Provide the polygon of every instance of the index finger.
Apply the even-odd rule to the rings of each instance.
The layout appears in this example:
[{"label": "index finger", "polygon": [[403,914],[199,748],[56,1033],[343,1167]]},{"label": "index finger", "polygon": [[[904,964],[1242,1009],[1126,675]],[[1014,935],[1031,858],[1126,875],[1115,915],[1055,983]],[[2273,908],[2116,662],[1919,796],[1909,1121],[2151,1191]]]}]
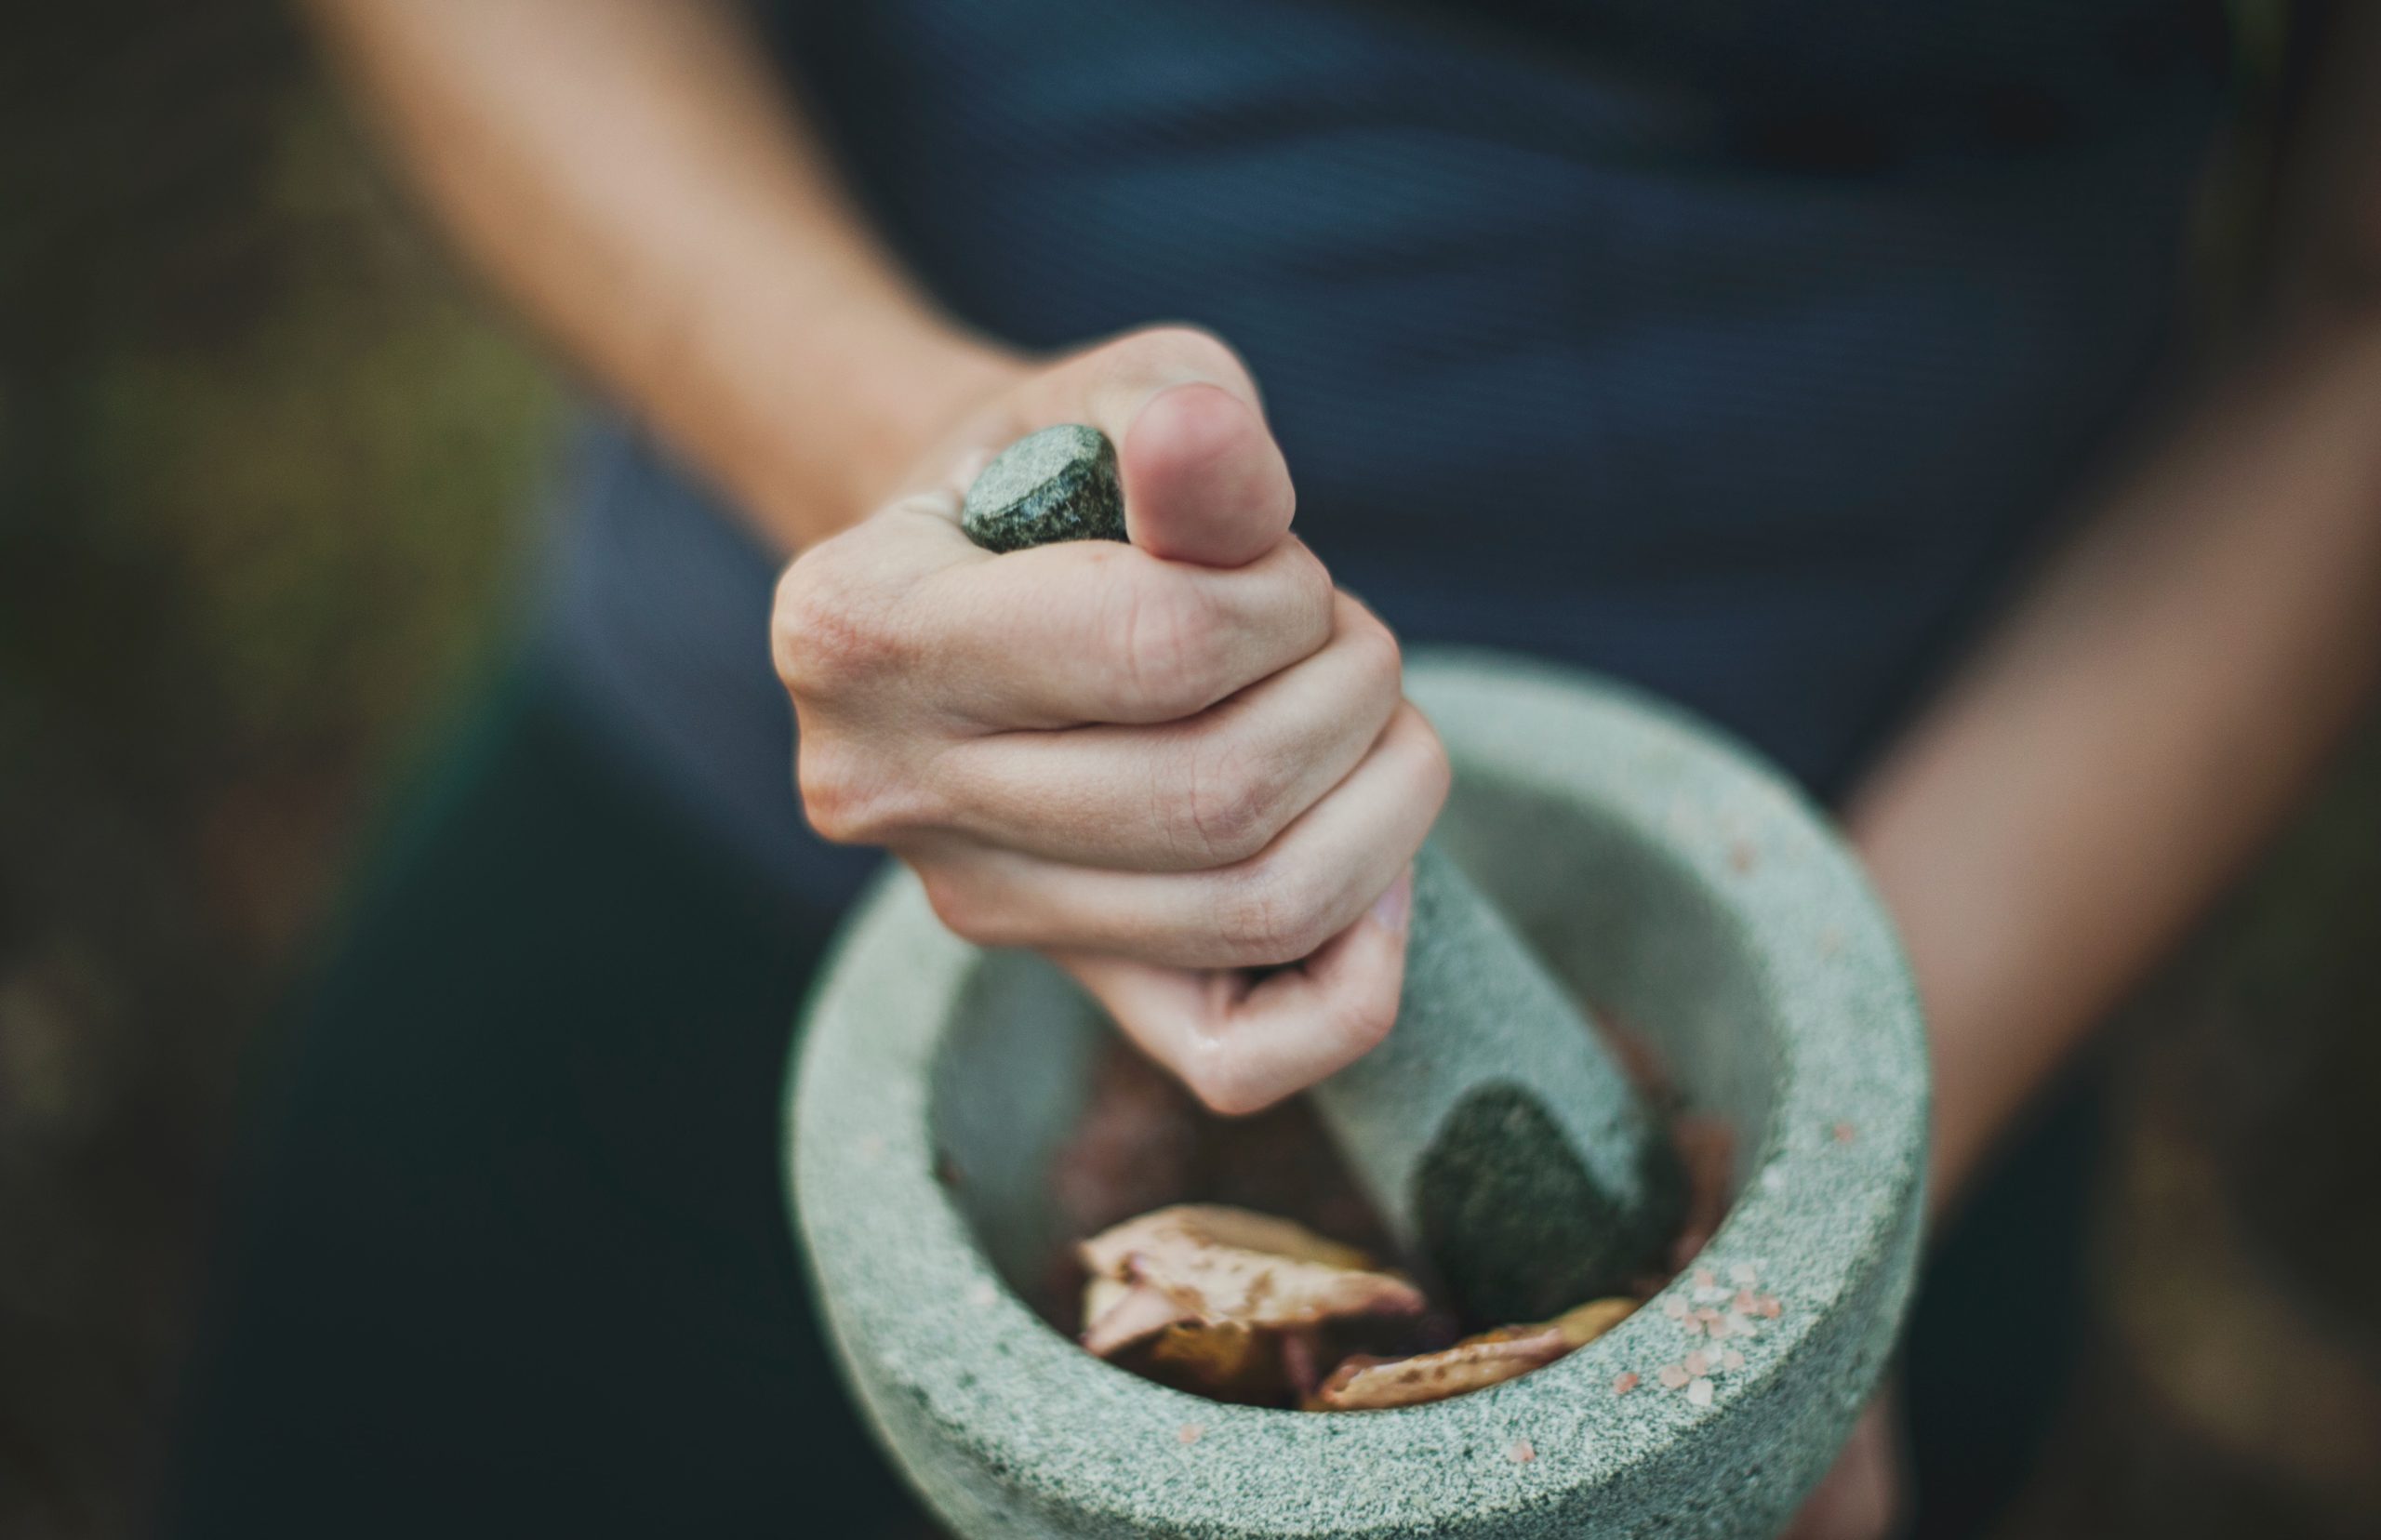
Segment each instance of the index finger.
[{"label": "index finger", "polygon": [[947,521],[939,532],[917,531],[919,538],[945,543],[944,559],[900,599],[903,629],[916,638],[918,662],[940,677],[936,697],[947,709],[976,725],[993,729],[1169,722],[1193,714],[1317,653],[1332,636],[1334,597],[1329,577],[1303,542],[1287,538],[1247,565],[1227,569],[1164,559],[1110,540],[1071,542],[995,555],[977,550]]}]

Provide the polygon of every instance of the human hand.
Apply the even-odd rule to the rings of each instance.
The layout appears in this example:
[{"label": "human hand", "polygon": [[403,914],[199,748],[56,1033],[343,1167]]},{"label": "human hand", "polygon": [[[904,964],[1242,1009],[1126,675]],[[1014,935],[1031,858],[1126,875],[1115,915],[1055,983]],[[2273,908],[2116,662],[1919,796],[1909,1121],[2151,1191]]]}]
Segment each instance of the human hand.
[{"label": "human hand", "polygon": [[1881,1540],[1898,1532],[1907,1520],[1908,1480],[1901,1437],[1898,1390],[1890,1387],[1880,1392],[1861,1416],[1834,1466],[1819,1482],[1783,1534],[1782,1540]]},{"label": "human hand", "polygon": [[[1375,1045],[1394,1021],[1403,970],[1407,865],[1438,813],[1449,776],[1435,733],[1403,697],[1396,642],[1288,530],[1295,495],[1244,368],[1227,347],[1199,331],[1158,327],[1012,374],[914,468],[889,505],[792,562],[779,585],[773,627],[776,659],[800,720],[799,783],[810,821],[829,840],[886,846],[918,872],[941,920],[966,940],[1044,950],[1097,996],[1135,1041],[1217,1111],[1252,1111],[1322,1079]],[[993,556],[971,544],[957,524],[964,487],[994,453],[1027,432],[1067,420],[1097,426],[1117,445],[1131,543],[1080,541]]]}]

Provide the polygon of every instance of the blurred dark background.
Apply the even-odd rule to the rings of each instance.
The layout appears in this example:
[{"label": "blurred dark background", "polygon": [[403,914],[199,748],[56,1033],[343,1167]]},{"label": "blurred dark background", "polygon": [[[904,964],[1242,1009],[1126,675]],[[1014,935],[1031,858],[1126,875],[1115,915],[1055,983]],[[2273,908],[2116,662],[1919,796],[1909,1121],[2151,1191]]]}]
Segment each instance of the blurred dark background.
[{"label": "blurred dark background", "polygon": [[[31,1539],[138,1534],[205,1266],[243,1060],[272,1029],[272,1006],[339,904],[339,877],[380,803],[503,634],[563,391],[530,344],[463,282],[386,180],[279,7],[240,0],[193,7],[140,1],[38,9],[12,20],[0,57],[0,1535]],[[2095,1210],[2086,1373],[2009,1534],[2365,1536],[2381,1533],[2381,739],[2369,728],[2283,842],[2133,1012],[2108,1049],[2122,1110]]]},{"label": "blurred dark background", "polygon": [[477,302],[389,192],[280,7],[243,0],[200,6],[140,2],[16,8],[0,45],[0,1534],[20,1540],[133,1533],[191,1317],[238,1066],[329,906],[366,817],[503,623],[502,591],[523,545],[554,391],[539,363]]}]

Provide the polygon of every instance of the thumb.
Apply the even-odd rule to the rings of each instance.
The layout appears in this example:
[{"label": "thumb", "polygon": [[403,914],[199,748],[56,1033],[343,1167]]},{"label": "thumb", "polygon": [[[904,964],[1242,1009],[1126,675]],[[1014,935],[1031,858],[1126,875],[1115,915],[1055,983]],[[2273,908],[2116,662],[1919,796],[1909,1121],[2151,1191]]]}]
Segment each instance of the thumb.
[{"label": "thumb", "polygon": [[1254,382],[1236,353],[1210,335],[1185,327],[1161,327],[1127,334],[1072,360],[1058,374],[1081,389],[1084,416],[1117,444],[1129,537],[1135,545],[1158,557],[1228,568],[1257,560],[1280,541],[1288,530],[1296,500],[1287,468],[1262,414]]}]

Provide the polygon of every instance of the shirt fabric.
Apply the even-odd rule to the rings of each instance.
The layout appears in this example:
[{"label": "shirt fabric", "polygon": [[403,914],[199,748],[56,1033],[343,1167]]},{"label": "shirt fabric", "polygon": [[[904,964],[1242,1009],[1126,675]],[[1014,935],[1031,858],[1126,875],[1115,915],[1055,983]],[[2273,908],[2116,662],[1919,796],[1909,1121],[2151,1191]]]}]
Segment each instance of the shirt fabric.
[{"label": "shirt fabric", "polygon": [[[2228,42],[2217,0],[871,0],[765,8],[771,41],[879,231],[937,300],[965,323],[1024,346],[1054,349],[1153,321],[1197,322],[1229,339],[1251,363],[1298,490],[1297,531],[1406,641],[1497,646],[1601,670],[1670,697],[1736,732],[1823,797],[1836,793],[1974,626],[2171,352],[2190,215],[2224,105]],[[791,719],[767,657],[767,611],[777,566],[709,490],[629,426],[605,419],[588,428],[572,474],[546,634],[555,655],[656,783],[785,884],[829,902],[850,895],[871,862],[808,835],[791,788]]]}]

